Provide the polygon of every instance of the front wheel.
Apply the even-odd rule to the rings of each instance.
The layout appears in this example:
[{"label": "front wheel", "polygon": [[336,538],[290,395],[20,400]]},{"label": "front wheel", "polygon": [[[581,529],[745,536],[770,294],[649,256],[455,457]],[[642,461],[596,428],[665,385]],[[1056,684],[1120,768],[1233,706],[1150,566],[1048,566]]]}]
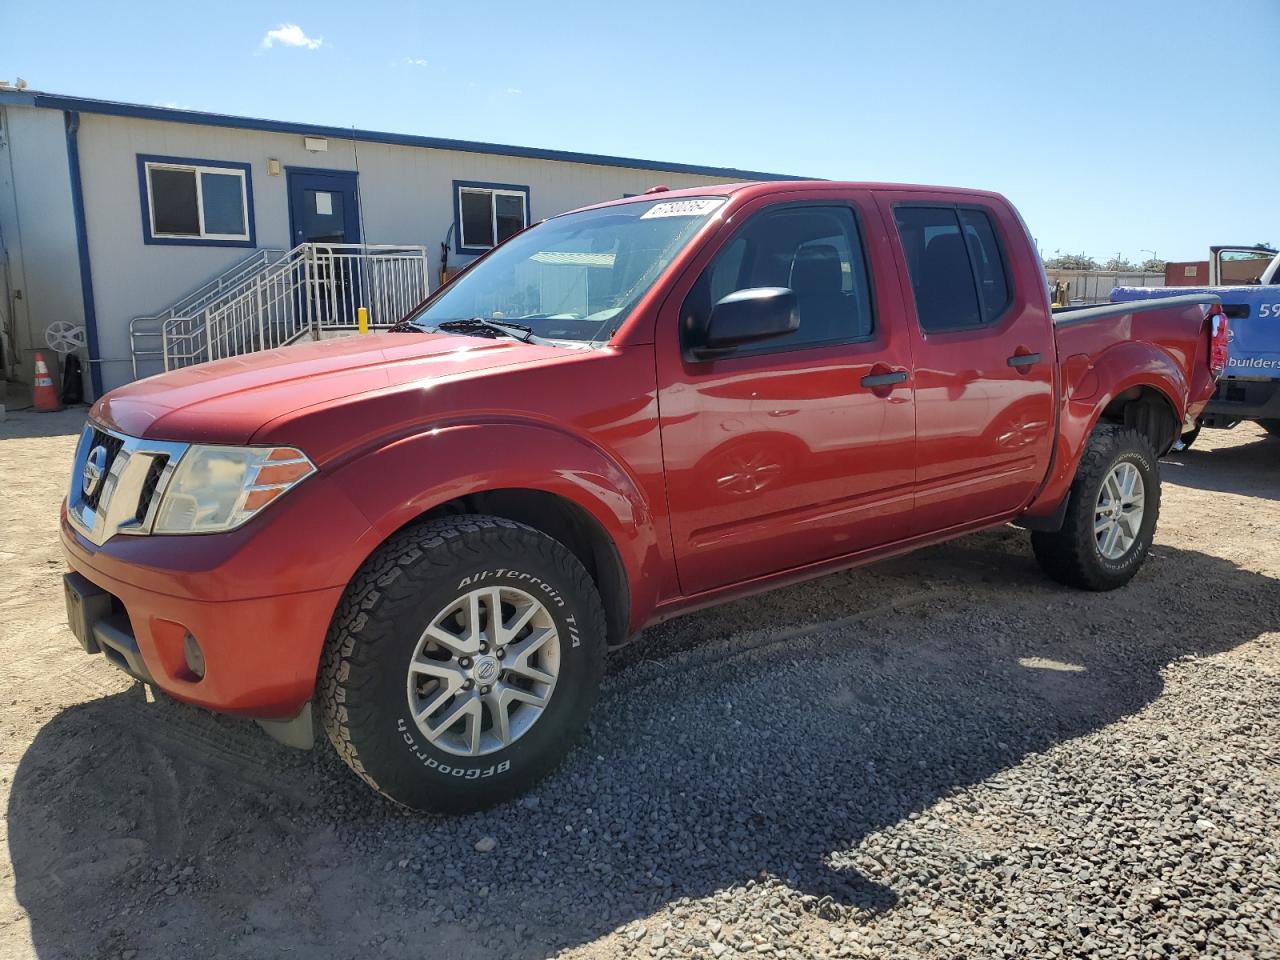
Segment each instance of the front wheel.
[{"label": "front wheel", "polygon": [[474,811],[525,791],[559,763],[584,725],[596,698],[603,669],[606,640],[603,606],[589,574],[569,549],[534,528],[497,517],[465,516],[424,522],[396,533],[371,557],[352,580],[330,628],[320,669],[319,696],[324,726],[339,755],[367,784],[412,810]]},{"label": "front wheel", "polygon": [[1058,532],[1033,532],[1032,545],[1037,560],[1048,575],[1069,586],[1098,591],[1111,590],[1124,585],[1134,576],[1149,552],[1158,518],[1160,501],[1160,481],[1156,457],[1147,439],[1133,429],[1115,425],[1097,426],[1083,455],[1070,492],[1064,524]]}]

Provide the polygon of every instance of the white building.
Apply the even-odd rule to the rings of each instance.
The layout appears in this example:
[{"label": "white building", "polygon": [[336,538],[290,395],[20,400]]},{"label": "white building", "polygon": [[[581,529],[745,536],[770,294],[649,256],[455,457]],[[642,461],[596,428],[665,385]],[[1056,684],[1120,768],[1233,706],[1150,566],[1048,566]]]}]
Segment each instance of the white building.
[{"label": "white building", "polygon": [[33,353],[41,349],[52,362],[45,335],[50,326],[83,327],[87,396],[165,368],[279,343],[355,323],[355,306],[368,306],[374,325],[391,323],[438,283],[443,268],[453,271],[519,228],[567,209],[641,192],[658,183],[674,188],[746,180],[785,179],[775,174],[237,117],[0,88],[0,375],[30,383]]}]

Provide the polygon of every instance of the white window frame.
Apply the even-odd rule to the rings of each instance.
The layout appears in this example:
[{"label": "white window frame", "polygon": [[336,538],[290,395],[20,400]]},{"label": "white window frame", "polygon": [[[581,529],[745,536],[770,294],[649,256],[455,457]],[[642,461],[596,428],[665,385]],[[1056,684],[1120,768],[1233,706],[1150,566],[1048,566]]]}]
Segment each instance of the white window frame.
[{"label": "white window frame", "polygon": [[[498,228],[497,224],[496,197],[501,196],[517,197],[521,201],[523,229],[529,227],[528,194],[523,190],[516,190],[491,187],[479,187],[458,185],[457,189],[458,193],[458,219],[459,247],[464,249],[487,250],[497,245]],[[483,194],[489,197],[491,231],[494,243],[471,243],[467,241],[462,214],[462,197],[463,193]]]},{"label": "white window frame", "polygon": [[[149,223],[152,237],[158,239],[189,240],[213,240],[246,242],[250,240],[250,214],[248,204],[247,174],[244,169],[237,167],[207,166],[149,161],[145,161],[144,166],[147,194]],[[158,169],[193,173],[195,177],[197,212],[200,233],[196,234],[160,233],[156,228],[154,212],[155,208],[151,172]],[[245,227],[244,232],[237,234],[210,233],[205,230],[202,181],[204,173],[223,175],[237,175],[240,179],[242,218]]]}]

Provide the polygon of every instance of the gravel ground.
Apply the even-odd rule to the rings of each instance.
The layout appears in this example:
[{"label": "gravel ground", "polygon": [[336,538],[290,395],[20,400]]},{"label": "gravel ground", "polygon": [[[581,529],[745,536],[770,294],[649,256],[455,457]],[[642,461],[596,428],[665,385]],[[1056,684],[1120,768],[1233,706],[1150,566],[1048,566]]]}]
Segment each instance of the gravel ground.
[{"label": "gravel ground", "polygon": [[667,623],[615,657],[590,732],[565,766],[529,797],[483,814],[451,819],[404,816],[369,793],[326,750],[303,754],[275,746],[252,727],[149,696],[102,660],[82,655],[64,627],[54,517],[83,411],[57,415],[11,414],[0,440],[0,791],[6,804],[7,857],[0,857],[0,956],[6,958],[261,957],[800,957],[1280,957],[1280,445],[1251,426],[1203,434],[1195,450],[1166,459],[1164,513],[1151,559],[1130,588],[1101,596],[1061,589],[1038,574],[1023,533],[1007,528]]}]

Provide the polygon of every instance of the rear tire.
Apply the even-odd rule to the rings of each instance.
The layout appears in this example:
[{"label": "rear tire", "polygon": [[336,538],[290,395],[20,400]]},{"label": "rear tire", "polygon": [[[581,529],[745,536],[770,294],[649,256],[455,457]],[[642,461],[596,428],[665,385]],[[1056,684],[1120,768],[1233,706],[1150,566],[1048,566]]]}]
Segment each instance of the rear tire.
[{"label": "rear tire", "polygon": [[1050,577],[1072,587],[1097,591],[1113,590],[1129,582],[1145,560],[1153,539],[1159,513],[1160,483],[1157,458],[1148,440],[1134,429],[1108,424],[1096,428],[1083,455],[1070,491],[1064,523],[1058,532],[1033,532],[1032,547],[1039,564]]},{"label": "rear tire", "polygon": [[471,812],[522,793],[551,771],[562,759],[585,724],[598,693],[606,644],[605,618],[600,598],[586,569],[565,546],[534,528],[498,517],[464,516],[422,522],[394,534],[362,567],[350,583],[332,622],[320,666],[319,699],[324,728],[339,755],[366,783],[399,804],[417,811]]}]

